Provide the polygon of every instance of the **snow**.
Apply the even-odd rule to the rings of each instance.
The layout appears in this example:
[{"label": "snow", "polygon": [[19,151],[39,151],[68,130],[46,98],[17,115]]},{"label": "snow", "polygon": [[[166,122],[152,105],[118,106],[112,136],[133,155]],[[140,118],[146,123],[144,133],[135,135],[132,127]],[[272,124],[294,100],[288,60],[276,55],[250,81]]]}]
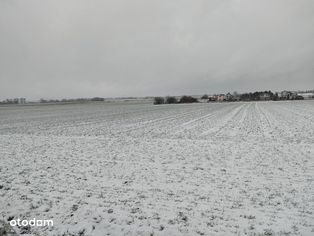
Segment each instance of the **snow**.
[{"label": "snow", "polygon": [[32,235],[242,235],[314,235],[314,101],[288,101],[284,102],[213,103],[155,106],[145,102],[125,103],[106,103],[59,105],[16,106],[0,107],[0,220],[8,223],[8,218],[33,219],[53,219],[54,227],[32,227],[28,228],[14,227],[16,232]]}]

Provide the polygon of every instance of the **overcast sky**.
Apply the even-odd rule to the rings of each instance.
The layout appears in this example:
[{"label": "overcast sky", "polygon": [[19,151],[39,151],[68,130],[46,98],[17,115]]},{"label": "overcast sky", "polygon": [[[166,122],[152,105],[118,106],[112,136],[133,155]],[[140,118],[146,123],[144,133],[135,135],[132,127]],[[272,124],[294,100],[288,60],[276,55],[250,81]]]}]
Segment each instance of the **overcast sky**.
[{"label": "overcast sky", "polygon": [[94,96],[109,97],[196,94],[255,90],[314,89],[314,0],[308,0],[81,0],[53,0],[49,1],[35,0],[0,0],[0,99],[15,97],[25,97],[29,99],[73,97],[90,97]]}]

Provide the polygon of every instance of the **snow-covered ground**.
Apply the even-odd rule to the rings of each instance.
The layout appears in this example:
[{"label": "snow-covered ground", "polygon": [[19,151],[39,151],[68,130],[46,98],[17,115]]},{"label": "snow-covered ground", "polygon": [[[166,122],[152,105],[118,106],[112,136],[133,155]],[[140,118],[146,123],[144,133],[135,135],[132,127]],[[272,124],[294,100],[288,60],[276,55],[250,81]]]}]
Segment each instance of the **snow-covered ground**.
[{"label": "snow-covered ground", "polygon": [[53,219],[54,227],[13,227],[18,232],[31,235],[245,235],[314,235],[314,101],[296,101],[292,102],[274,102],[166,105],[156,106],[146,103],[105,103],[62,105],[16,106],[0,107],[0,220],[4,223],[11,219]]}]

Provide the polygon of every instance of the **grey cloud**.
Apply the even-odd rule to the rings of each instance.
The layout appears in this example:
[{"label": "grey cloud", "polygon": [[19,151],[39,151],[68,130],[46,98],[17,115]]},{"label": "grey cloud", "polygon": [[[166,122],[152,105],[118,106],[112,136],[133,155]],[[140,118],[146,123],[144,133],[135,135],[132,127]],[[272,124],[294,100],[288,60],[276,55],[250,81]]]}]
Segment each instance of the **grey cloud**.
[{"label": "grey cloud", "polygon": [[136,0],[132,1],[123,0],[89,1],[78,0],[56,1],[44,1],[0,0],[0,99],[8,97],[23,96],[33,99],[44,97],[79,97],[102,96],[106,97],[160,95],[189,93],[190,94],[267,89],[314,89],[314,27],[314,2],[310,0],[214,0],[203,0],[189,1],[185,0],[159,1]]}]

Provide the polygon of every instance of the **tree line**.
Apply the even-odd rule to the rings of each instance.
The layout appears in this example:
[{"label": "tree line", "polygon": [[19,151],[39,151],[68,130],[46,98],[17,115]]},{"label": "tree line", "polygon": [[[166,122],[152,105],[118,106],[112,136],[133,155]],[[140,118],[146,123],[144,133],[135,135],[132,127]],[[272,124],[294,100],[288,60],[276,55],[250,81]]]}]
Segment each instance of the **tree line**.
[{"label": "tree line", "polygon": [[186,103],[195,103],[199,102],[198,99],[191,96],[183,96],[179,99],[173,96],[169,96],[165,97],[155,97],[154,99],[154,103],[155,105],[166,104]]},{"label": "tree line", "polygon": [[94,97],[92,98],[84,98],[68,99],[40,99],[40,103],[63,103],[80,102],[97,101],[105,101],[105,99],[100,97]]}]

